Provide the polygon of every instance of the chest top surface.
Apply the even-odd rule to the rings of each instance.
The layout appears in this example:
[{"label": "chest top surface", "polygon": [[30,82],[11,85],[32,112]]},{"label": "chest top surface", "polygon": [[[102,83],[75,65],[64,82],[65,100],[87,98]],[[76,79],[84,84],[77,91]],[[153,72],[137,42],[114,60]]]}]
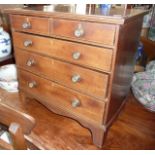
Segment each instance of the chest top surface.
[{"label": "chest top surface", "polygon": [[101,8],[94,8],[86,7],[84,11],[82,10],[79,11],[77,7],[75,5],[74,7],[70,5],[58,5],[54,7],[49,5],[50,6],[42,6],[28,7],[22,8],[6,9],[5,12],[7,13],[23,15],[28,15],[44,17],[48,17],[57,18],[55,17],[66,19],[78,19],[87,21],[102,22],[107,23],[116,24],[120,25],[125,23],[129,21],[135,17],[140,16],[144,16],[148,11],[141,10],[137,9],[129,9],[125,10],[124,8],[112,8],[108,10],[104,10]]}]

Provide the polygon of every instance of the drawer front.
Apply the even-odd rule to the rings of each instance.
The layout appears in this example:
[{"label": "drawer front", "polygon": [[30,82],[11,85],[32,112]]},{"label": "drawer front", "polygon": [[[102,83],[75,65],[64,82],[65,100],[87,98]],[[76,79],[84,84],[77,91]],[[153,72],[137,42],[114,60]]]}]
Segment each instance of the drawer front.
[{"label": "drawer front", "polygon": [[49,25],[52,26],[51,30],[51,34],[58,35],[56,36],[61,36],[70,38],[79,39],[80,40],[94,42],[103,44],[108,45],[113,45],[114,43],[115,29],[115,25],[106,24],[98,23],[85,22],[69,20],[55,19],[52,20],[53,25],[51,24]]},{"label": "drawer front", "polygon": [[[17,32],[14,32],[13,35],[14,46],[20,48],[33,51],[37,53],[38,53],[50,56],[67,61],[85,66],[93,68],[98,70],[105,71],[110,71],[111,69],[112,55],[112,49],[110,49],[95,47],[81,44],[69,42],[67,41],[63,41],[56,39],[42,37],[30,35],[31,34],[25,34]],[[26,42],[29,41],[33,44],[28,45],[24,45],[25,41]]]},{"label": "drawer front", "polygon": [[48,18],[33,17],[29,16],[12,15],[11,15],[11,20],[12,28],[16,30],[21,31],[33,33],[42,34],[48,35],[49,33],[49,22]]},{"label": "drawer front", "polygon": [[97,98],[104,99],[106,95],[107,86],[108,82],[108,75],[97,72],[74,65],[56,60],[46,57],[45,57],[35,54],[19,49],[15,49],[17,65],[23,68],[39,75],[41,75],[47,78],[66,86],[84,93],[88,94]]},{"label": "drawer front", "polygon": [[70,111],[76,115],[83,116],[98,122],[99,123],[103,122],[102,121],[104,110],[104,106],[105,106],[104,102],[100,102],[95,100],[92,98],[87,96],[71,90],[65,87],[59,85],[55,83],[48,80],[44,79],[32,74],[25,71],[20,70],[19,73],[20,88],[44,100],[50,104],[54,104],[56,106],[68,110],[66,111]]}]

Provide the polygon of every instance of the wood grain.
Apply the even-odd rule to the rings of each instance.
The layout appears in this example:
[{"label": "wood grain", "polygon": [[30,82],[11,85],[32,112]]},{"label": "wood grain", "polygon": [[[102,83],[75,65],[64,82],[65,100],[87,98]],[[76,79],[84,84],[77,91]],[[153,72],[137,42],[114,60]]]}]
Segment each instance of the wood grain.
[{"label": "wood grain", "polygon": [[0,140],[0,150],[13,150],[13,147],[12,146],[1,139]]},{"label": "wood grain", "polygon": [[14,108],[9,106],[6,104],[5,103],[5,99],[3,98],[4,96],[0,98],[1,99],[0,104],[0,123],[8,127],[8,131],[11,138],[11,143],[6,143],[5,141],[1,140],[0,141],[0,148],[5,149],[13,149],[20,150],[27,149],[26,141],[25,140],[24,135],[29,135],[32,129],[35,125],[35,119],[29,115],[23,112],[24,111],[19,111]]},{"label": "wood grain", "polygon": [[[67,38],[74,38],[88,41],[92,42],[96,42],[109,45],[113,45],[114,43],[115,29],[115,25],[95,23],[88,22],[84,22],[71,20],[53,19],[55,20],[52,20],[53,25],[51,24],[49,25],[52,25],[52,28],[50,28],[50,34],[58,35],[59,36],[63,36]],[[74,34],[75,30],[78,29],[79,23],[84,31],[84,34],[80,37],[76,37]]]},{"label": "wood grain", "polygon": [[[97,124],[101,124],[103,115],[104,113],[104,102],[100,102],[95,100],[92,98],[76,92],[66,88],[62,86],[39,77],[25,71],[21,70],[19,71],[20,89],[22,89],[24,91],[29,94],[31,94],[27,92],[31,92],[32,96],[35,96],[36,99],[38,95],[38,99],[43,101],[44,100],[48,103],[47,108],[48,106],[51,110],[52,104],[53,105],[60,108],[65,110],[75,115],[78,115],[78,117],[82,117],[84,120],[85,118],[87,119],[96,121]],[[76,107],[73,107],[71,102],[75,100],[79,100],[80,101],[80,105]],[[36,87],[32,88],[30,88],[28,87],[28,83],[34,81],[36,82]]]},{"label": "wood grain", "polygon": [[[20,21],[21,14],[25,13],[24,17],[28,20],[32,19],[32,26],[34,21],[36,27],[41,25],[42,21],[46,20],[43,26],[48,25],[48,34],[41,29],[38,32],[34,30],[34,32],[24,31],[28,33],[33,33],[37,36],[32,38],[32,35],[25,35],[17,26],[17,29],[12,28],[12,31],[20,31],[20,33],[13,33],[15,43],[15,47],[18,70],[19,70],[20,88],[21,96],[23,101],[27,102],[27,98],[32,97],[40,102],[51,110],[58,114],[73,118],[81,123],[85,127],[90,129],[92,133],[92,138],[95,145],[101,148],[107,134],[108,129],[123,107],[125,100],[124,100],[128,94],[133,71],[134,54],[139,39],[143,16],[147,12],[138,12],[134,10],[130,10],[134,14],[128,13],[132,16],[125,16],[126,12],[121,16],[118,17],[109,15],[99,19],[95,20],[87,15],[80,16],[75,14],[66,14],[65,18],[63,13],[59,14],[53,13],[51,15],[39,12],[35,14],[32,10],[27,11],[21,9],[22,10],[12,13],[12,16],[16,16]],[[88,61],[89,55],[85,64],[76,63],[68,59],[67,50],[74,47],[69,43],[73,42],[75,47],[80,46],[85,48],[86,50],[90,49],[98,52],[91,53],[92,57],[96,55],[94,59],[92,58]],[[83,104],[87,106],[76,113],[79,115],[75,115],[74,111],[68,103],[64,104],[64,101],[70,101],[70,97],[74,96],[76,94],[80,94],[79,96],[85,96]],[[34,40],[27,48],[27,43],[23,48],[23,41],[28,40],[27,36]],[[106,65],[109,60],[109,65],[106,69],[104,65],[102,70],[100,65],[104,60]],[[100,103],[96,100],[104,100],[105,106],[99,108]],[[63,50],[67,51],[62,55],[66,55],[61,57],[57,53],[59,50],[61,54]],[[75,82],[73,80],[73,76],[76,76],[79,80]],[[27,83],[29,82],[29,87],[33,86],[33,89],[27,88]],[[88,96],[93,98],[91,100],[85,100]],[[104,49],[105,54],[101,54],[101,49]],[[28,60],[30,67],[25,67]],[[94,65],[96,60],[100,64],[98,65]],[[90,107],[90,103],[94,103],[94,107]],[[57,90],[56,88],[57,84],[61,85]],[[114,18],[116,18],[118,22],[113,22]],[[23,71],[26,70],[33,73],[33,74]],[[55,55],[50,54],[55,50]],[[33,85],[37,80],[38,85]],[[60,39],[66,41],[60,43]],[[108,48],[112,52],[106,52]],[[91,111],[94,115],[94,118],[90,113]],[[69,42],[64,47],[65,42]],[[58,107],[62,105],[60,109],[54,107]],[[90,53],[87,50],[87,56]],[[41,33],[44,37],[39,36]],[[67,45],[69,48],[64,49]],[[49,104],[53,101],[56,103]],[[68,90],[72,88],[72,92]],[[71,93],[76,91],[74,95]],[[100,16],[95,15],[96,18]],[[16,38],[14,34],[19,37]],[[66,89],[59,89],[63,87]],[[14,15],[13,14],[18,14],[18,16]],[[55,42],[54,48],[52,47]],[[111,55],[108,57],[108,53]],[[52,89],[53,93],[50,93]]]},{"label": "wood grain", "polygon": [[14,144],[12,144],[14,149],[19,150],[26,150],[27,148],[26,142],[24,136],[23,131],[21,127],[18,123],[11,123],[11,125],[9,127],[9,132],[12,139],[12,143]]},{"label": "wood grain", "polygon": [[[75,121],[71,119],[54,114],[42,105],[34,100],[30,100],[26,105],[20,102],[19,93],[8,93],[0,89],[0,98],[6,97],[5,103],[11,107],[16,108],[16,110],[23,111],[28,114],[32,116],[36,119],[36,125],[29,136],[26,138],[33,142],[41,149],[50,149],[55,150],[59,149],[66,150],[96,150],[100,149],[93,145],[90,132],[86,129],[82,127]],[[155,150],[155,128],[154,124],[155,118],[155,114],[148,111],[137,101],[135,99],[132,94],[130,94],[125,107],[115,123],[111,127],[108,133],[107,138],[102,149],[103,150]]]},{"label": "wood grain", "polygon": [[143,37],[140,38],[142,39],[140,39],[143,44],[144,48],[144,51],[147,56],[147,62],[152,61],[150,60],[154,60],[155,56],[154,50],[155,48],[155,41],[153,41],[147,38]]},{"label": "wood grain", "polygon": [[[13,30],[15,30],[27,32],[41,34],[47,34],[45,35],[49,34],[49,25],[48,21],[49,22],[47,18],[43,18],[28,16],[12,15],[10,15],[11,25]],[[23,23],[24,23],[26,22],[30,23],[31,27],[29,29],[25,29],[22,27]]]},{"label": "wood grain", "polygon": [[[141,28],[143,19],[141,18],[131,21],[133,22],[124,25],[124,27],[120,27],[118,41],[118,45],[116,57],[115,61],[116,61],[114,66],[113,67],[114,71],[113,69],[114,76],[113,74],[113,81],[111,87],[112,87],[111,92],[111,98],[109,103],[107,107],[108,108],[107,112],[107,116],[105,118],[105,122],[107,122],[114,118],[113,115],[116,114],[119,108],[123,103],[123,101],[128,93],[130,89],[130,85],[132,78],[134,70],[135,60],[135,53],[137,49],[138,43],[138,41],[140,37],[140,31],[139,31]],[[125,35],[129,32],[130,32],[130,35],[129,36]],[[132,43],[132,47],[131,45]]]},{"label": "wood grain", "polygon": [[148,10],[134,9],[129,9],[125,11],[121,8],[122,9],[113,9],[111,10],[111,14],[106,15],[108,16],[103,15],[102,10],[102,8],[100,8],[97,12],[97,14],[90,14],[87,12],[84,14],[79,14],[75,12],[74,13],[70,12],[62,12],[62,10],[50,12],[43,11],[43,7],[42,6],[39,10],[37,7],[33,7],[31,8],[27,8],[23,9],[19,8],[11,9],[5,9],[5,13],[13,14],[18,15],[38,16],[43,17],[58,18],[65,19],[78,20],[95,22],[112,24],[121,25],[129,22],[136,18],[141,18],[146,14],[148,13]]},{"label": "wood grain", "polygon": [[[25,134],[29,134],[34,126],[35,124],[35,119],[32,117],[17,110],[11,107],[9,107],[5,104],[1,102],[0,103],[0,121],[1,123],[6,125],[9,126],[12,122],[16,122],[20,124],[23,130],[24,135]],[[4,101],[5,103],[5,100]]]},{"label": "wood grain", "polygon": [[[23,69],[25,69],[34,73],[38,75],[54,81],[65,86],[84,93],[95,97],[104,100],[106,97],[106,92],[108,84],[108,75],[104,74],[80,67],[67,63],[59,61],[46,57],[40,56],[36,54],[15,48],[16,57],[16,61],[17,65]],[[72,81],[72,77],[76,75],[80,75],[80,79],[77,83]],[[34,61],[34,63],[31,67],[26,65],[28,60]]]},{"label": "wood grain", "polygon": [[[77,64],[91,68],[92,68],[103,71],[111,71],[111,66],[113,53],[113,49],[103,48],[86,45],[73,42],[66,41],[52,38],[48,38],[34,35],[29,34],[25,34],[17,32],[13,32],[13,37],[14,47],[22,48],[23,49],[32,51],[36,53],[52,57]],[[80,54],[80,58],[77,60],[73,59],[73,56],[72,56],[74,52],[79,52]],[[30,40],[32,41],[32,45],[27,47],[24,46],[24,41],[27,41],[25,40]],[[104,58],[104,62],[103,60]]]}]

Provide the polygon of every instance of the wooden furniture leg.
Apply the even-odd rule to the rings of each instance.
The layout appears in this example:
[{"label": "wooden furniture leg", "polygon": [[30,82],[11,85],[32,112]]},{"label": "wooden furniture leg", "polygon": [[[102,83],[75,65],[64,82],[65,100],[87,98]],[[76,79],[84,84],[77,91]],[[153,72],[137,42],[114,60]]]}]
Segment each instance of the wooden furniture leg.
[{"label": "wooden furniture leg", "polygon": [[1,102],[0,103],[0,123],[8,127],[9,127],[9,135],[10,133],[12,143],[8,143],[8,144],[3,140],[1,138],[0,143],[0,148],[7,149],[18,149],[20,150],[27,149],[26,141],[24,137],[24,135],[26,135],[30,134],[31,130],[34,128],[35,124],[35,119],[29,115],[23,112],[21,112],[9,106],[8,105]]},{"label": "wooden furniture leg", "polygon": [[17,150],[26,150],[27,148],[27,147],[24,136],[21,126],[17,123],[11,123],[10,128],[9,126],[9,130],[10,136],[11,134],[13,148]]},{"label": "wooden furniture leg", "polygon": [[93,126],[91,129],[93,141],[94,144],[100,148],[103,146],[104,141],[107,134],[107,132],[106,132],[104,127],[102,126],[98,126],[100,127]]},{"label": "wooden furniture leg", "polygon": [[21,91],[19,93],[21,101],[21,102],[25,104],[29,102],[30,99],[33,99],[31,97],[26,95],[26,94]]}]

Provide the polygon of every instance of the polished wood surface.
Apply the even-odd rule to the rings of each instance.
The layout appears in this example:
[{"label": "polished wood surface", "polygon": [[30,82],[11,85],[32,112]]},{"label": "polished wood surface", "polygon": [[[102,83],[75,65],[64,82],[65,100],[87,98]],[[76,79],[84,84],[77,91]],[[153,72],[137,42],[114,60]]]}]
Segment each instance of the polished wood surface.
[{"label": "polished wood surface", "polygon": [[[24,10],[20,11],[26,14],[23,17],[18,11],[14,13],[10,11],[11,15],[12,30],[15,41],[15,52],[20,82],[20,91],[23,101],[27,103],[27,98],[33,98],[39,101],[49,109],[57,114],[69,117],[79,121],[81,125],[91,130],[93,142],[97,147],[102,147],[107,134],[108,129],[117,116],[119,114],[125,103],[125,98],[128,94],[133,71],[134,67],[133,63],[134,59],[134,52],[136,52],[136,48],[140,34],[143,16],[146,12],[142,12],[129,17],[127,21],[123,15],[125,23],[120,25],[118,17],[118,23],[112,24],[106,21],[109,16],[104,18],[105,20],[99,18],[97,22],[93,22],[89,20],[87,15],[80,19],[72,14],[73,20],[69,14],[63,19],[59,16],[56,18],[54,13],[47,17],[44,13],[40,14],[36,13],[35,15],[30,11],[31,15]],[[72,64],[68,59],[64,60],[58,59],[54,57],[50,58],[48,53],[50,53],[53,45],[53,37],[57,41],[64,40],[69,43],[76,43],[76,47],[86,45],[85,53],[88,47],[98,51],[94,55],[101,61],[109,61],[111,70],[106,73],[104,68],[101,70],[96,70],[92,67],[83,66],[78,64]],[[79,110],[79,115],[75,115],[74,108],[71,110],[70,100],[72,100],[72,91],[66,91],[67,95],[64,96],[61,89],[54,90],[57,85],[66,86],[66,90],[71,89],[77,92],[74,94],[82,94],[78,96],[88,95],[94,99],[82,101],[83,105],[87,105],[85,109],[79,108],[80,100],[77,99],[72,102],[72,106]],[[98,49],[108,49],[112,51],[110,61],[108,57],[100,58]],[[24,25],[28,30],[24,31],[13,23],[17,20],[22,21],[18,23],[23,26],[23,20],[21,18],[28,21]],[[43,27],[49,32],[47,33],[38,26],[40,32],[35,31],[34,26],[37,27],[37,24],[41,23],[45,20]],[[104,101],[102,106],[98,108],[99,102],[96,102],[97,99]],[[20,50],[18,44],[20,37],[27,40],[20,42]],[[32,35],[36,42],[29,40],[26,37],[31,37]],[[61,51],[66,50],[60,44]],[[89,109],[88,116],[85,112],[87,108]],[[92,105],[96,107],[95,111],[93,111]],[[61,105],[58,103],[61,103],[62,108],[57,108]],[[31,89],[26,88],[28,84]],[[40,38],[45,36],[47,39]],[[50,51],[46,54],[47,49]],[[24,35],[26,31],[28,35]],[[128,35],[130,31],[132,35]],[[52,89],[54,93],[50,93]],[[95,113],[95,117],[91,116]],[[89,50],[86,54],[89,55]],[[37,52],[42,50],[44,52]],[[98,112],[97,108],[101,110]],[[44,17],[40,17],[44,14]],[[42,44],[40,45],[34,45],[36,44]],[[65,104],[65,100],[68,102]],[[91,110],[93,114],[90,114]],[[52,87],[51,84],[51,79],[52,81]],[[54,101],[56,105],[54,106]]]},{"label": "polished wood surface", "polygon": [[[113,83],[111,89],[111,98],[109,103],[107,106],[107,113],[106,117],[105,122],[107,122],[113,119],[114,119],[114,113],[117,114],[119,110],[123,103],[123,101],[126,97],[128,93],[130,88],[130,84],[132,79],[134,70],[133,70],[135,63],[135,51],[137,50],[138,42],[138,41],[140,37],[140,31],[139,31],[141,28],[143,19],[141,18],[131,21],[133,22],[124,25],[124,27],[120,27],[119,30],[118,44],[116,58],[115,62],[115,66],[112,67],[114,72],[113,77]],[[127,35],[130,31],[130,36],[127,36]],[[131,45],[132,43],[132,47]]]},{"label": "polished wood surface", "polygon": [[[111,70],[111,66],[113,53],[113,49],[104,48],[96,47],[78,43],[61,40],[50,38],[43,37],[29,34],[25,34],[17,32],[13,32],[13,35],[14,47],[21,48],[27,50],[32,51],[39,54],[48,56],[63,60],[64,61],[69,61],[69,62],[77,64],[98,70],[100,70],[110,72]],[[26,47],[25,48],[24,43],[27,39],[28,40],[32,41],[32,45]],[[81,54],[80,55],[79,59],[75,59],[74,60],[73,55],[75,52],[79,52]],[[102,60],[105,59],[104,61]],[[89,51],[89,55],[88,53]]]},{"label": "polished wood surface", "polygon": [[[34,100],[30,100],[26,105],[19,101],[19,93],[8,93],[0,89],[0,97],[6,97],[5,104],[17,109],[18,110],[23,111],[34,117],[36,120],[36,125],[29,136],[25,136],[30,141],[34,143],[41,149],[62,149],[89,150],[93,150],[100,149],[93,145],[90,132],[86,129],[82,127],[75,121],[71,119],[54,114],[42,105]],[[155,118],[155,114],[148,111],[137,101],[134,98],[131,93],[128,98],[127,103],[124,109],[120,115],[117,120],[110,129],[108,133],[107,138],[104,145],[102,149],[107,150],[155,150],[155,128],[154,124]]]},{"label": "polished wood surface", "polygon": [[60,9],[58,10],[49,11],[45,11],[43,7],[37,8],[39,7],[30,7],[26,8],[21,8],[9,9],[5,9],[5,13],[8,13],[20,15],[25,15],[25,14],[34,16],[47,17],[57,18],[66,19],[71,19],[75,20],[76,19],[84,21],[100,22],[105,23],[116,24],[120,25],[129,22],[135,18],[140,18],[144,16],[144,15],[148,13],[148,10],[135,9],[131,9],[125,10],[121,8],[122,9],[111,9],[110,12],[103,13],[101,9],[102,8],[97,9],[93,12],[91,13],[86,11],[85,13],[79,13],[75,11],[67,11],[65,12]]},{"label": "polished wood surface", "polygon": [[26,142],[24,136],[23,131],[21,127],[18,123],[11,123],[11,125],[9,127],[9,132],[12,139],[12,143],[14,144],[12,144],[14,149],[17,150],[26,150],[27,148]]},{"label": "polished wood surface", "polygon": [[[77,117],[81,117],[84,119],[88,119],[96,121],[96,123],[102,123],[102,119],[104,111],[104,107],[105,103],[94,100],[94,98],[89,97],[76,92],[66,88],[53,82],[49,81],[34,75],[25,71],[20,70],[19,73],[20,90],[21,88],[22,90],[27,92],[25,93],[32,94],[37,98],[40,100],[44,101],[44,100],[48,103],[47,106],[47,108],[48,106],[51,110],[53,106],[70,111],[73,115],[77,115]],[[35,82],[36,84],[37,85],[33,87],[35,88],[30,88],[28,85],[29,82]],[[79,105],[78,105],[74,107],[72,104],[72,103],[74,100],[78,100],[80,102]],[[50,99],[50,103],[49,101]]]},{"label": "polished wood surface", "polygon": [[[50,29],[50,34],[58,35],[59,36],[63,36],[67,38],[74,38],[82,40],[84,40],[92,42],[96,42],[105,44],[109,45],[113,45],[114,43],[115,29],[115,25],[96,23],[86,22],[77,21],[69,20],[55,19],[51,22],[54,23],[49,25],[53,27],[51,28]],[[78,37],[75,36],[75,31],[78,30],[79,25],[83,32],[84,30],[83,35],[82,35]]]},{"label": "polished wood surface", "polygon": [[[106,98],[106,93],[108,80],[108,76],[107,74],[103,74],[89,70],[73,65],[52,59],[34,54],[30,52],[24,51],[25,50],[15,49],[17,66],[32,72],[40,76],[42,75],[44,77],[51,80],[70,88],[74,89],[89,95],[93,96],[102,100]],[[76,76],[80,76],[80,77],[79,81],[75,82],[74,83],[72,78]],[[27,66],[27,61],[34,61],[34,65],[33,63],[32,66]]]},{"label": "polished wood surface", "polygon": [[[48,22],[49,22],[47,18],[41,18],[37,17],[37,18],[25,16],[13,15],[10,18],[10,19],[12,23],[12,28],[16,30],[27,32],[42,34],[43,34],[47,35],[49,32],[49,26]],[[23,24],[26,23],[30,24],[30,28],[23,28]]]},{"label": "polished wood surface", "polygon": [[8,127],[10,129],[8,129],[12,142],[11,144],[7,144],[6,142],[1,140],[0,143],[0,148],[5,149],[13,149],[20,150],[27,149],[26,140],[25,142],[24,134],[30,134],[31,131],[35,124],[35,119],[29,115],[20,111],[17,110],[13,107],[6,104],[5,103],[5,99],[2,97],[4,97],[3,95],[0,99],[1,99],[0,104],[0,123]]},{"label": "polished wood surface", "polygon": [[6,125],[9,126],[12,122],[16,122],[20,124],[22,128],[24,133],[27,134],[29,134],[34,126],[35,125],[35,121],[34,118],[17,110],[12,107],[8,107],[6,104],[2,103],[5,102],[5,98],[4,100],[2,95],[2,98],[3,102],[1,100],[0,105],[0,121],[1,123]]},{"label": "polished wood surface", "polygon": [[147,58],[147,62],[148,62],[155,59],[155,41],[153,41],[147,38],[143,37],[141,37],[141,42],[143,43],[144,49],[145,54],[146,52]]},{"label": "polished wood surface", "polygon": [[11,145],[0,139],[0,150],[13,150],[13,147]]}]

